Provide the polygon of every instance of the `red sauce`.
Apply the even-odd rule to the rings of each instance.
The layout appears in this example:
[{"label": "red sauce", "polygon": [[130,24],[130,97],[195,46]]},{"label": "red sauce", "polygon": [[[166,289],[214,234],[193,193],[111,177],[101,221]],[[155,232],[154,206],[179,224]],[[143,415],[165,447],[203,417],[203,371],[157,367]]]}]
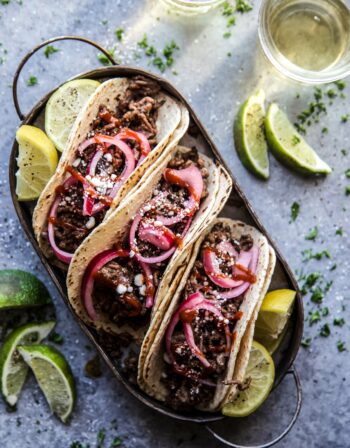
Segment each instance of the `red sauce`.
[{"label": "red sauce", "polygon": [[235,274],[234,277],[235,280],[242,280],[251,283],[255,283],[256,281],[256,276],[254,273],[244,266],[239,264],[236,264],[235,266],[239,271],[240,269],[241,273]]},{"label": "red sauce", "polygon": [[126,314],[130,317],[135,317],[141,314],[142,309],[142,305],[136,297],[132,295],[126,294],[128,295],[124,295],[122,300],[124,301],[127,306],[131,308],[131,310]]},{"label": "red sauce", "polygon": [[242,318],[243,314],[243,312],[242,311],[238,311],[234,314],[233,319],[234,320],[240,320]]},{"label": "red sauce", "polygon": [[167,168],[164,173],[164,177],[169,183],[177,185],[184,188],[188,189],[188,190],[195,200],[195,201],[199,203],[200,199],[195,191],[192,186],[191,186],[185,181],[181,178],[171,169]]},{"label": "red sauce", "polygon": [[198,313],[196,309],[187,309],[180,312],[180,319],[181,321],[186,323],[190,323],[197,317]]}]

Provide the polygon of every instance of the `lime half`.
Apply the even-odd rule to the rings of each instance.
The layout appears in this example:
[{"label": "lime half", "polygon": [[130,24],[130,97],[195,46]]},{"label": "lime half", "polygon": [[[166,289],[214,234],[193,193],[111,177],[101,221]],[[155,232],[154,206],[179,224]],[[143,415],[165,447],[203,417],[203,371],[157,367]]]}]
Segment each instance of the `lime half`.
[{"label": "lime half", "polygon": [[6,401],[12,406],[16,404],[27,375],[28,367],[19,354],[16,347],[20,344],[36,344],[42,341],[51,331],[55,324],[54,320],[40,324],[34,323],[27,324],[20,327],[11,332],[7,337],[0,351],[0,368],[1,390]]},{"label": "lime half", "polygon": [[310,175],[317,174],[328,174],[332,171],[328,164],[324,162],[297,131],[283,111],[282,112],[276,103],[270,105],[267,114],[265,122],[266,135],[269,147],[277,159],[288,167],[302,174]]},{"label": "lime half", "polygon": [[236,149],[241,160],[245,167],[254,174],[264,179],[269,178],[269,170],[268,149],[266,140],[264,127],[265,115],[265,95],[263,90],[259,90],[256,94],[251,96],[241,107],[236,118],[234,126],[234,136]]},{"label": "lime half", "polygon": [[13,270],[9,269],[7,270],[0,270],[0,309],[17,308],[31,307],[47,305],[51,303],[51,299],[48,291],[44,284],[31,273],[19,270]]},{"label": "lime half", "polygon": [[238,392],[233,401],[224,405],[222,412],[225,416],[234,417],[245,417],[249,415],[259,408],[268,396],[273,386],[275,375],[275,369],[273,360],[267,350],[260,344],[255,341],[253,341],[248,364],[245,376],[245,381],[249,381],[249,387],[246,389]]},{"label": "lime half", "polygon": [[24,360],[31,368],[35,376],[37,381],[45,396],[53,413],[55,414],[65,423],[71,415],[75,401],[75,382],[70,368],[66,360],[60,352],[52,347],[43,345],[24,345],[17,348]]},{"label": "lime half", "polygon": [[70,132],[79,113],[95,90],[101,84],[97,81],[88,79],[78,79],[66,83],[56,90],[47,102],[45,114],[45,129],[47,134],[54,143],[57,149],[62,152],[65,148],[69,137]]},{"label": "lime half", "polygon": [[58,157],[57,152],[52,142],[42,130],[36,127],[28,125],[23,125],[16,131],[16,137],[19,147],[17,160],[18,170],[16,174],[17,181],[16,192],[19,200],[32,200],[37,199],[56,169],[58,161]]}]

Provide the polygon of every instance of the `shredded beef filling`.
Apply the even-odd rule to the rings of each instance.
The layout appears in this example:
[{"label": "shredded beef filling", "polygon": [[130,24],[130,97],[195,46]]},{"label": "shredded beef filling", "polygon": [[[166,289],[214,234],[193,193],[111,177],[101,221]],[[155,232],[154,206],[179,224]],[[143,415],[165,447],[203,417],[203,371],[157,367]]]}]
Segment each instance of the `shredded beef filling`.
[{"label": "shredded beef filling", "polygon": [[[240,318],[239,308],[243,300],[243,294],[233,300],[227,300],[221,304],[221,311],[224,318],[224,322],[218,321],[216,317],[206,310],[200,310],[191,324],[196,344],[211,365],[211,369],[206,369],[197,357],[193,355],[186,342],[181,321],[178,325],[172,337],[172,350],[176,363],[181,367],[179,371],[171,364],[165,354],[165,369],[161,381],[167,386],[168,392],[166,401],[172,408],[182,410],[189,410],[199,405],[204,406],[212,400],[215,392],[215,388],[201,382],[200,379],[209,380],[217,384],[221,380],[226,368],[228,358],[225,354],[226,342],[223,323],[228,324],[231,334],[233,334],[236,323]],[[218,286],[213,284],[206,274],[201,257],[195,262],[183,293],[183,299],[199,290],[207,299],[216,300],[215,291],[225,291]],[[212,231],[201,247],[216,247],[220,242],[229,240],[238,252],[242,250],[247,251],[253,247],[253,240],[251,235],[242,235],[239,241],[231,238],[231,231],[229,226],[219,223],[213,227]],[[230,260],[223,258],[223,262],[220,266],[222,272],[231,273],[232,267]]]},{"label": "shredded beef filling", "polygon": [[138,264],[129,258],[118,258],[111,261],[104,266],[95,274],[93,296],[94,306],[97,311],[108,315],[109,320],[121,326],[127,324],[136,329],[147,324],[149,317],[149,310],[145,307],[146,288],[144,276]]}]

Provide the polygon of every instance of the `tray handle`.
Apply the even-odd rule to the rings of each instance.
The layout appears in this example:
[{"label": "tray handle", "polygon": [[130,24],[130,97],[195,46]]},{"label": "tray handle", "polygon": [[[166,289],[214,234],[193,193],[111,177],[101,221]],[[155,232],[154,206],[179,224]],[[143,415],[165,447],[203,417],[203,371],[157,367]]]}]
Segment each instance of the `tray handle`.
[{"label": "tray handle", "polygon": [[287,375],[291,375],[293,376],[297,392],[297,398],[296,407],[292,418],[290,422],[286,428],[277,437],[270,441],[264,444],[258,445],[242,445],[236,444],[228,440],[221,436],[213,429],[207,424],[205,427],[215,439],[219,441],[228,447],[237,448],[268,448],[274,445],[283,439],[290,431],[296,422],[301,409],[302,399],[302,388],[299,375],[296,369],[293,367],[285,373]]},{"label": "tray handle", "polygon": [[91,40],[84,37],[78,36],[58,36],[47,40],[35,47],[26,54],[19,64],[17,69],[14,75],[12,87],[12,91],[14,104],[16,111],[20,119],[23,120],[25,116],[22,112],[19,105],[18,98],[18,79],[21,72],[23,68],[26,63],[31,57],[34,54],[43,47],[44,47],[54,42],[65,40],[69,40],[80,41],[88,44],[96,48],[105,55],[112,64],[113,65],[117,65],[114,59],[108,51],[103,47],[97,43]]}]

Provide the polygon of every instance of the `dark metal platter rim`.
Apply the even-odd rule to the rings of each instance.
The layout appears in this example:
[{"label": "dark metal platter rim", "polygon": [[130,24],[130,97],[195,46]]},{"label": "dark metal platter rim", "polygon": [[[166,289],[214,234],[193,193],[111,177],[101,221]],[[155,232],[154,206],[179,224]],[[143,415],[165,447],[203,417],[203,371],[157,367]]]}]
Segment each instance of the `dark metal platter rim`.
[{"label": "dark metal platter rim", "polygon": [[[304,317],[302,299],[296,280],[288,264],[255,213],[246,197],[208,133],[192,108],[184,97],[171,83],[156,75],[135,67],[125,66],[111,66],[93,70],[76,75],[69,79],[88,78],[99,79],[120,76],[144,75],[156,80],[162,87],[185,105],[189,111],[191,117],[196,124],[213,153],[220,163],[227,169],[231,176],[234,188],[237,192],[251,216],[257,228],[265,235],[276,252],[277,257],[282,265],[292,285],[297,292],[296,301],[293,314],[294,326],[291,342],[284,357],[283,365],[277,373],[274,386],[275,389],[284,378],[296,358],[300,346],[303,330],[303,323]],[[60,293],[65,303],[84,332],[92,342],[104,360],[117,378],[132,395],[149,407],[165,415],[178,420],[199,423],[209,423],[225,418],[219,413],[210,414],[201,412],[194,414],[183,414],[174,411],[148,396],[124,379],[96,339],[92,331],[77,317],[68,300],[66,290],[60,283],[52,268],[43,255],[34,237],[31,225],[28,224],[15,192],[16,157],[18,148],[16,140],[14,140],[10,157],[9,170],[10,187],[13,204],[22,227],[44,266]],[[43,97],[23,119],[22,124],[32,123],[39,114],[53,92],[57,90],[58,86]]]}]

